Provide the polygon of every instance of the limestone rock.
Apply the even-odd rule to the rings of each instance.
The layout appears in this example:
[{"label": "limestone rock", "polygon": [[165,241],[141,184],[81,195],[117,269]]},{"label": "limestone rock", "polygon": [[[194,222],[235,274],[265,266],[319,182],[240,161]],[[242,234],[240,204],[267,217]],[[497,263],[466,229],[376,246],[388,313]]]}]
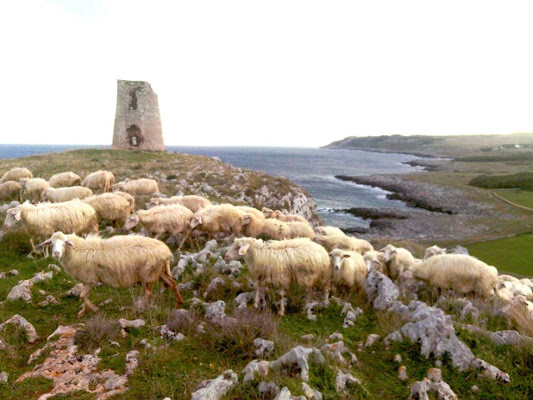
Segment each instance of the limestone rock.
[{"label": "limestone rock", "polygon": [[343,371],[339,370],[338,371],[335,381],[335,387],[338,393],[339,392],[343,392],[346,388],[347,387],[353,385],[361,385],[361,381],[353,376],[352,374],[348,373],[344,373]]},{"label": "limestone rock", "polygon": [[376,334],[371,334],[367,336],[367,339],[365,343],[365,348],[371,347],[379,338],[380,336]]},{"label": "limestone rock", "polygon": [[278,386],[273,382],[268,382],[262,381],[258,386],[258,391],[264,396],[268,396],[268,398],[274,398],[278,394],[280,390]]},{"label": "limestone rock", "polygon": [[410,400],[416,400],[429,399],[428,392],[435,392],[437,399],[448,400],[456,400],[457,398],[456,394],[452,391],[450,387],[446,382],[442,381],[442,374],[440,370],[436,368],[431,368],[428,372],[428,377],[414,383],[411,387],[411,393],[409,397]]},{"label": "limestone rock", "polygon": [[27,302],[31,302],[32,298],[31,288],[33,287],[34,283],[32,280],[24,280],[19,282],[16,286],[13,287],[7,296],[6,300],[12,301],[16,300],[21,299]]},{"label": "limestone rock", "polygon": [[246,383],[255,380],[256,376],[267,377],[269,370],[270,362],[254,360],[247,364],[247,365],[243,370],[244,376],[243,383]]},{"label": "limestone rock", "polygon": [[4,330],[9,324],[15,325],[19,327],[25,331],[26,338],[30,344],[35,343],[39,338],[33,325],[30,323],[23,317],[17,314],[0,324],[0,332]]},{"label": "limestone rock", "polygon": [[[335,360],[342,364],[353,364],[357,362],[357,357],[345,346],[343,341],[339,341],[331,344],[325,344],[321,349],[321,351]],[[349,357],[349,362],[344,358],[343,354],[347,354]]]},{"label": "limestone rock", "polygon": [[255,340],[254,338],[255,354],[258,356],[263,356],[263,355],[271,353],[274,349],[274,342],[269,340],[265,340],[260,338],[256,338]]},{"label": "limestone rock", "polygon": [[85,286],[81,283],[78,283],[73,287],[66,293],[68,296],[72,296],[79,297],[84,287]]},{"label": "limestone rock", "polygon": [[302,390],[307,399],[312,400],[322,400],[323,398],[322,394],[317,390],[316,389],[312,389],[307,383],[303,382],[302,381],[301,387],[302,385]]},{"label": "limestone rock", "polygon": [[230,390],[237,385],[238,381],[238,376],[231,370],[227,370],[220,375],[216,378],[211,380],[203,381],[200,386],[191,396],[191,400],[219,400]]},{"label": "limestone rock", "polygon": [[374,270],[369,272],[366,280],[365,281],[365,289],[369,300],[373,303],[374,309],[381,310],[387,310],[399,296],[399,291],[396,285],[386,276]]},{"label": "limestone rock", "polygon": [[306,348],[300,345],[293,348],[276,360],[270,363],[270,369],[275,370],[286,369],[291,370],[295,368],[299,371],[300,377],[303,381],[308,381],[309,377],[309,360],[322,365],[325,361],[324,357],[318,349]]},{"label": "limestone rock", "polygon": [[119,318],[118,322],[122,329],[133,328],[138,329],[141,327],[145,326],[146,322],[143,319],[127,320],[123,318]]}]

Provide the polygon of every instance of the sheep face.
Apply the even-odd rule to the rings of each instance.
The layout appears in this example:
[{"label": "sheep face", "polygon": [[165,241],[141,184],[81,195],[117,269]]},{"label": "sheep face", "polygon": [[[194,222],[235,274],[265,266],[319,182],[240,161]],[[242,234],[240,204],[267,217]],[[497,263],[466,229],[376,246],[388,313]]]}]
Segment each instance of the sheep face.
[{"label": "sheep face", "polygon": [[74,247],[73,243],[68,236],[60,232],[55,232],[50,238],[38,245],[41,246],[52,245],[52,254],[55,259],[60,260],[64,254],[67,246]]},{"label": "sheep face", "polygon": [[123,228],[124,231],[128,231],[132,229],[139,224],[140,220],[138,216],[134,214],[129,216],[124,225]]},{"label": "sheep face", "polygon": [[431,257],[436,255],[445,254],[447,249],[445,248],[441,248],[438,246],[434,245],[426,249],[423,259],[425,260]]},{"label": "sheep face", "polygon": [[367,252],[363,257],[368,271],[375,270],[382,273],[384,272],[386,260],[385,262],[385,256],[383,253],[373,252]]},{"label": "sheep face", "polygon": [[264,214],[266,218],[272,218],[274,213],[274,211],[268,208],[264,207],[262,209],[262,213]]},{"label": "sheep face", "polygon": [[7,210],[6,218],[5,219],[4,224],[4,228],[9,229],[17,225],[21,219],[21,213],[20,209],[14,208]]},{"label": "sheep face", "polygon": [[146,205],[147,209],[154,208],[152,207],[159,206],[161,202],[160,201],[159,199],[153,199]]},{"label": "sheep face", "polygon": [[227,252],[225,256],[225,260],[228,261],[236,260],[241,258],[248,252],[250,245],[250,243],[241,239],[235,239],[234,243],[231,247]]},{"label": "sheep face", "polygon": [[393,258],[396,253],[397,255],[397,248],[390,244],[380,250],[379,251],[384,253],[385,257],[385,261],[388,262]]},{"label": "sheep face", "polygon": [[194,215],[190,222],[190,227],[194,229],[197,225],[198,226],[202,224],[202,217],[197,215],[195,217]]},{"label": "sheep face", "polygon": [[113,186],[112,188],[113,192],[120,191],[124,191],[124,189],[125,185],[122,183],[118,183],[114,185]]},{"label": "sheep face", "polygon": [[347,253],[344,253],[342,250],[336,249],[331,252],[330,251],[330,256],[333,269],[337,271],[341,270],[344,260],[351,257],[351,255]]}]

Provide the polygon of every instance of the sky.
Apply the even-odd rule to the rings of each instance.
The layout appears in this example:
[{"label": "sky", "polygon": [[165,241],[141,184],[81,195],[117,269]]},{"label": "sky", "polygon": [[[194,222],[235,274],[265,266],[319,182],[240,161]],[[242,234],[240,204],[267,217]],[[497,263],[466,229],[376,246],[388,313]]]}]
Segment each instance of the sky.
[{"label": "sky", "polygon": [[321,146],[345,137],[390,134],[455,134],[533,132],[533,1],[431,1],[397,1],[232,0],[158,1],[115,0],[27,0],[0,2],[0,72],[2,80],[0,92],[0,143],[45,144],[111,144],[113,130],[117,79],[149,81],[158,95],[165,143],[169,145],[294,146]]}]

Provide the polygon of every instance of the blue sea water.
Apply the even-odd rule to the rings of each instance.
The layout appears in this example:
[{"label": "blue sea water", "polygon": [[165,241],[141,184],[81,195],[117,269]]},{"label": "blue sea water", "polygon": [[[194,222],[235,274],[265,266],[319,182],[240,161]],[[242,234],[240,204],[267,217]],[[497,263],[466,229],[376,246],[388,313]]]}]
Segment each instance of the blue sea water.
[{"label": "blue sea water", "polygon": [[[317,202],[320,215],[327,224],[342,227],[366,226],[367,222],[343,213],[334,213],[332,209],[345,209],[353,207],[388,207],[402,209],[407,207],[403,202],[387,200],[386,192],[380,189],[337,180],[334,175],[360,175],[414,172],[418,169],[403,163],[413,160],[418,157],[403,154],[377,153],[364,151],[309,148],[255,147],[193,147],[167,146],[167,150],[216,157],[235,166],[266,172],[275,176],[284,176],[299,184],[309,192]],[[0,145],[0,158],[11,158],[80,148],[95,147],[105,148],[109,146]]]}]

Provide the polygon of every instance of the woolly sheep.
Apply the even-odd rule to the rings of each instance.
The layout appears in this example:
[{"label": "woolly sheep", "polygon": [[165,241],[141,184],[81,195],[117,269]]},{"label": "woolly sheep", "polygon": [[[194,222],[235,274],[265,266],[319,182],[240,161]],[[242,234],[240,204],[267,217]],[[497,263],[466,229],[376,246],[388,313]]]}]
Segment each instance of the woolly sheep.
[{"label": "woolly sheep", "polygon": [[153,208],[151,207],[162,205],[179,204],[188,208],[194,213],[195,213],[201,209],[208,207],[212,205],[211,201],[203,197],[195,195],[188,195],[184,196],[176,196],[168,198],[152,198],[148,204],[147,203],[147,208]]},{"label": "woolly sheep", "polygon": [[246,214],[241,217],[242,224],[244,229],[243,234],[248,237],[257,237],[261,235],[265,235],[272,239],[281,240],[290,238],[290,229],[287,224],[278,220],[274,219],[257,218],[254,214]]},{"label": "woolly sheep", "polygon": [[329,293],[330,262],[328,253],[319,245],[306,238],[264,242],[260,239],[246,238],[236,238],[232,246],[224,256],[227,261],[243,258],[249,269],[251,276],[257,283],[257,287],[254,302],[254,307],[258,308],[261,288],[270,287],[278,290],[281,298],[278,314],[282,317],[285,313],[285,292],[292,282],[307,289],[307,303],[310,299],[313,287],[322,287],[326,301],[328,299]]},{"label": "woolly sheep", "polygon": [[20,183],[13,181],[7,181],[3,183],[0,183],[0,200],[16,200],[20,201],[22,192],[22,187]]},{"label": "woolly sheep", "polygon": [[504,274],[500,274],[499,276],[498,274],[498,281],[516,282],[520,282],[521,281],[517,278],[516,277]]},{"label": "woolly sheep", "polygon": [[291,238],[306,237],[312,240],[315,238],[315,233],[313,229],[308,222],[294,221],[290,221],[285,223],[289,229],[289,237]]},{"label": "woolly sheep", "polygon": [[327,236],[338,236],[336,235],[344,236],[345,234],[342,230],[336,227],[330,226],[320,226],[315,229],[315,231],[316,235]]},{"label": "woolly sheep", "polygon": [[509,293],[511,297],[515,297],[519,295],[523,296],[529,300],[533,300],[533,292],[529,286],[523,284],[518,280],[513,282],[511,281],[505,281],[499,280],[497,285],[498,289],[498,294],[502,297],[501,293],[505,291]]},{"label": "woolly sheep", "polygon": [[187,230],[193,215],[192,211],[182,205],[176,204],[171,205],[154,207],[148,210],[139,210],[128,218],[123,228],[127,232],[140,223],[150,235],[158,238],[163,234],[168,233],[173,235],[177,235]]},{"label": "woolly sheep", "polygon": [[132,208],[132,202],[134,203],[133,197],[127,194],[131,198],[131,202],[125,197],[116,192],[114,193],[105,193],[88,197],[82,200],[85,203],[94,208],[100,220],[105,220],[112,221],[115,225],[117,221],[125,223],[127,219],[134,211],[134,205]]},{"label": "woolly sheep", "polygon": [[128,193],[120,191],[114,191],[113,194],[116,195],[120,196],[127,200],[130,205],[131,213],[135,212],[136,207],[135,202],[135,198],[131,195]]},{"label": "woolly sheep", "polygon": [[344,235],[328,236],[316,236],[315,241],[325,247],[327,251],[331,251],[336,248],[339,249],[358,252],[364,255],[368,251],[374,250],[373,246],[367,241],[349,236],[342,234]]},{"label": "woolly sheep", "polygon": [[95,193],[99,193],[110,192],[115,182],[115,177],[110,171],[100,170],[90,174],[82,181],[81,185],[90,189]]},{"label": "woolly sheep", "polygon": [[379,250],[385,254],[385,259],[387,263],[387,267],[388,275],[391,279],[395,280],[405,271],[415,264],[415,260],[411,253],[406,249],[389,244],[384,248]]},{"label": "woolly sheep", "polygon": [[43,194],[42,199],[45,201],[49,201],[53,203],[66,202],[75,199],[84,199],[88,197],[93,195],[92,190],[86,187],[80,186],[70,186],[72,187],[51,188],[53,187],[48,188]]},{"label": "woolly sheep", "polygon": [[263,213],[257,209],[249,206],[235,206],[236,208],[246,214],[251,214],[255,216],[256,218],[261,219],[265,219],[265,217]]},{"label": "woolly sheep", "polygon": [[368,272],[364,258],[360,253],[336,249],[335,249],[330,252],[331,262],[331,281],[332,287],[346,287],[358,290],[362,289]]},{"label": "woolly sheep", "polygon": [[42,203],[35,205],[30,204],[27,202],[16,207],[8,210],[4,223],[4,228],[9,229],[20,224],[30,237],[30,241],[35,252],[33,237],[42,239],[51,235],[56,231],[60,231],[79,234],[95,232],[98,232],[98,224],[96,212],[90,205],[84,203],[79,200],[72,200],[72,201],[61,203]]},{"label": "woolly sheep", "polygon": [[85,285],[79,297],[83,302],[82,308],[77,317],[82,317],[89,309],[95,313],[99,310],[89,299],[90,290],[99,283],[115,288],[128,287],[141,283],[144,287],[144,293],[143,304],[146,304],[152,292],[152,287],[158,280],[162,280],[165,285],[170,287],[176,297],[176,308],[184,302],[177,286],[171,275],[170,266],[172,254],[169,248],[163,243],[157,240],[136,235],[120,236],[104,239],[94,235],[90,235],[85,239],[79,237],[74,234],[66,235],[61,232],[55,232],[52,236],[40,245],[52,244],[52,255],[59,260],[65,271]]},{"label": "woolly sheep", "polygon": [[143,178],[141,179],[131,180],[127,180],[117,183],[112,190],[116,191],[116,190],[125,192],[131,194],[132,196],[151,195],[159,192],[158,182],[152,179]]},{"label": "woolly sheep", "polygon": [[81,182],[80,176],[71,171],[67,172],[64,172],[56,174],[51,177],[48,182],[51,187],[56,188],[64,187],[79,186]]},{"label": "woolly sheep", "polygon": [[243,212],[232,205],[226,204],[216,205],[204,208],[195,213],[191,220],[190,225],[191,229],[198,229],[212,237],[217,233],[223,233],[230,234],[232,239],[241,234],[243,226],[242,221]]},{"label": "woolly sheep", "polygon": [[17,182],[24,178],[31,179],[33,176],[31,171],[26,168],[24,168],[16,167],[4,173],[0,179],[0,183],[3,183],[9,181],[13,181]]},{"label": "woolly sheep", "polygon": [[274,218],[279,220],[283,222],[291,222],[295,221],[302,222],[309,222],[303,217],[298,215],[290,214],[285,214],[281,211],[279,210],[275,210],[275,211],[265,207],[262,210],[263,215],[267,218]]},{"label": "woolly sheep", "polygon": [[455,254],[446,254],[431,257],[418,264],[413,265],[410,269],[414,278],[421,280],[440,290],[451,290],[462,295],[471,294],[475,294],[483,298],[487,298],[494,294],[498,282],[496,269],[473,257],[467,255]]},{"label": "woolly sheep", "polygon": [[436,245],[435,245],[426,249],[425,252],[423,259],[424,260],[425,260],[433,256],[442,254],[446,254],[446,248],[442,248]]},{"label": "woolly sheep", "polygon": [[385,275],[387,274],[387,262],[385,258],[385,254],[380,251],[373,250],[365,252],[364,256],[365,263],[368,271],[375,270]]},{"label": "woolly sheep", "polygon": [[43,200],[43,196],[46,191],[50,187],[47,181],[41,178],[32,178],[30,179],[24,178],[20,180],[23,190],[23,194],[25,199],[33,203],[37,203]]}]

